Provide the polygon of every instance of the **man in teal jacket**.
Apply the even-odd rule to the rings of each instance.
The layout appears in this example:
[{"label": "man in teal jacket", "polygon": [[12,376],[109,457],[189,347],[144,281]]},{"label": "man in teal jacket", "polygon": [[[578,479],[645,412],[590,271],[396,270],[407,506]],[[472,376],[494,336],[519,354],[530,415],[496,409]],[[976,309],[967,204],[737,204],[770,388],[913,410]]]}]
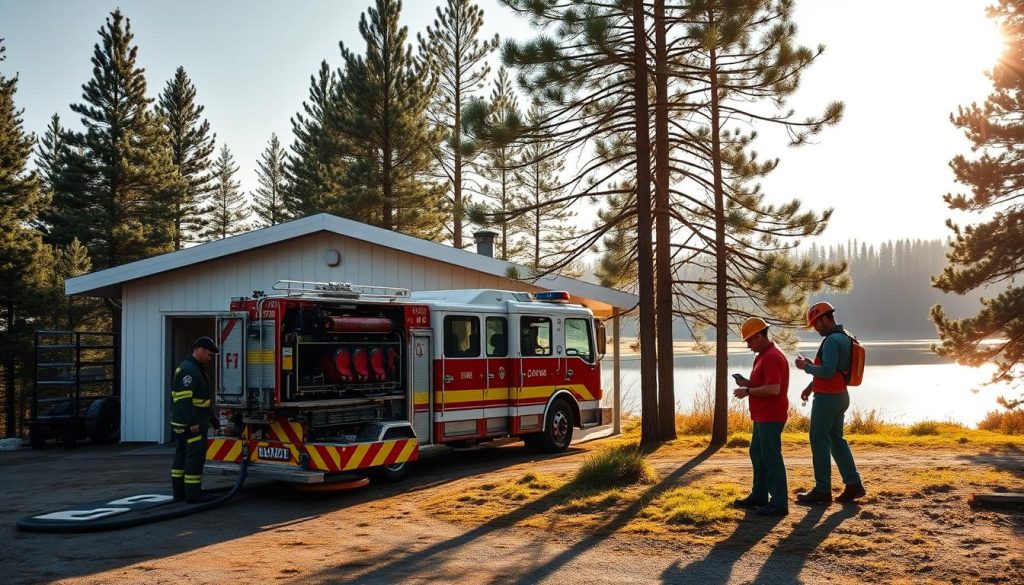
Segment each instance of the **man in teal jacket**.
[{"label": "man in teal jacket", "polygon": [[814,328],[824,339],[813,363],[800,356],[795,360],[796,367],[813,376],[811,383],[800,393],[804,402],[813,394],[809,435],[815,481],[813,489],[797,494],[797,501],[805,503],[827,503],[833,501],[830,457],[835,460],[845,486],[843,492],[834,499],[839,502],[851,502],[865,495],[865,490],[850,447],[843,435],[845,414],[850,404],[850,397],[847,389],[848,375],[851,366],[852,342],[842,325],[837,324],[834,319],[835,308],[825,301],[813,304],[807,315],[808,327]]},{"label": "man in teal jacket", "polygon": [[195,340],[192,354],[185,358],[176,369],[171,388],[172,408],[171,425],[173,435],[177,443],[171,470],[173,496],[175,500],[185,500],[189,503],[199,503],[212,500],[216,497],[203,492],[201,488],[203,467],[205,463],[208,431],[211,420],[212,393],[205,367],[212,362],[219,349],[211,338],[203,336]]}]

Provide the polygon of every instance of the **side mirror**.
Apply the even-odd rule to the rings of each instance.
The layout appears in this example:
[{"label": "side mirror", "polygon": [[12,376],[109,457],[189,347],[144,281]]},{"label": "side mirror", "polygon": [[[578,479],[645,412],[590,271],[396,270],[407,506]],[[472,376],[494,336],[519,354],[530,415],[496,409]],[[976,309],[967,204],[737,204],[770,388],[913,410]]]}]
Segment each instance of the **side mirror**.
[{"label": "side mirror", "polygon": [[605,327],[603,322],[599,321],[595,321],[597,340],[597,351],[603,357],[606,353],[606,348],[607,344]]}]

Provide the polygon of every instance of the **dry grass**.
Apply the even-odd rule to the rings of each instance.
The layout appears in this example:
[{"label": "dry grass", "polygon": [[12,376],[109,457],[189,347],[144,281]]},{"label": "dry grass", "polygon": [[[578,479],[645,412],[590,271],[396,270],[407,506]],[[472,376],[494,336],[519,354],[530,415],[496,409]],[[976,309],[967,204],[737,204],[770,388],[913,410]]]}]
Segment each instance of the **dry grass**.
[{"label": "dry grass", "polygon": [[1002,410],[989,412],[982,421],[978,423],[978,429],[983,430],[997,432],[1009,435],[1024,435],[1024,409],[1018,408],[1011,410]]},{"label": "dry grass", "polygon": [[654,483],[658,477],[636,442],[605,447],[593,453],[581,465],[574,478],[574,483],[585,488],[605,488],[615,486],[623,486],[639,483]]},{"label": "dry grass", "polygon": [[691,525],[702,526],[713,523],[737,520],[743,516],[743,512],[731,506],[732,501],[741,496],[741,489],[737,485],[729,483],[715,483],[711,485],[678,487],[664,492],[642,510],[640,519],[670,525]]}]

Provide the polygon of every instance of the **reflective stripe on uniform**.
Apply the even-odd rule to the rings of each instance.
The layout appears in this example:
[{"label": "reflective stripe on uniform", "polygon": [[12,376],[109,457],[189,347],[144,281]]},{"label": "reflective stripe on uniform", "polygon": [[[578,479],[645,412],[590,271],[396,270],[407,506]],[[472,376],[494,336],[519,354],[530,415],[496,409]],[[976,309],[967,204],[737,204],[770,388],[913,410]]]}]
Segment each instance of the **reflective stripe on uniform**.
[{"label": "reflective stripe on uniform", "polygon": [[193,437],[187,439],[187,443],[194,443],[198,441],[202,440],[203,437],[201,435]]},{"label": "reflective stripe on uniform", "polygon": [[175,422],[171,422],[172,427],[177,428],[186,428],[189,426],[188,423],[181,423]]},{"label": "reflective stripe on uniform", "polygon": [[211,399],[199,400],[201,399],[193,399],[192,402],[195,407],[205,408],[211,406]]},{"label": "reflective stripe on uniform", "polygon": [[185,399],[192,398],[193,394],[193,390],[185,390],[178,392],[171,392],[172,400],[176,402],[179,400]]},{"label": "reflective stripe on uniform", "polygon": [[202,479],[202,475],[185,475],[184,480],[186,484],[200,484]]},{"label": "reflective stripe on uniform", "polygon": [[171,477],[174,478],[183,478],[185,475],[184,469],[172,469],[171,472]]}]

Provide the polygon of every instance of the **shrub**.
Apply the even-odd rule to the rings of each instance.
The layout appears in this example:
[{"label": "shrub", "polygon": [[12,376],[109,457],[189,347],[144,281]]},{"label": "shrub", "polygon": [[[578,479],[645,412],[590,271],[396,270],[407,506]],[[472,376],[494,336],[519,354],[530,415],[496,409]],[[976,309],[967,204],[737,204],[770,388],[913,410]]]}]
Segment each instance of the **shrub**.
[{"label": "shrub", "polygon": [[939,423],[935,421],[922,421],[912,424],[908,429],[909,434],[913,436],[917,436],[940,435],[940,430]]},{"label": "shrub", "polygon": [[652,483],[656,478],[656,474],[652,466],[645,458],[643,453],[636,444],[626,444],[604,448],[596,452],[583,462],[575,476],[575,482],[586,487],[602,488],[616,486],[622,486],[638,483]]},{"label": "shrub", "polygon": [[1020,435],[1024,434],[1024,409],[1017,408],[1010,410],[1001,410],[989,412],[977,426],[979,430],[986,430],[1011,435]]},{"label": "shrub", "polygon": [[885,424],[880,412],[875,409],[864,411],[858,409],[853,411],[846,428],[847,432],[854,434],[876,434],[880,432]]},{"label": "shrub", "polygon": [[749,447],[751,443],[751,438],[743,435],[731,435],[727,441],[726,447],[731,448],[738,448]]},{"label": "shrub", "polygon": [[788,413],[788,418],[785,431],[793,432],[808,432],[810,427],[810,418],[794,407],[791,406]]},{"label": "shrub", "polygon": [[[693,394],[689,410],[680,410],[676,415],[676,428],[679,435],[709,435],[712,431],[714,412],[714,387],[711,380],[704,377]],[[728,405],[727,426],[729,434],[739,432],[750,433],[753,429],[746,402],[742,400],[730,400]]]}]

